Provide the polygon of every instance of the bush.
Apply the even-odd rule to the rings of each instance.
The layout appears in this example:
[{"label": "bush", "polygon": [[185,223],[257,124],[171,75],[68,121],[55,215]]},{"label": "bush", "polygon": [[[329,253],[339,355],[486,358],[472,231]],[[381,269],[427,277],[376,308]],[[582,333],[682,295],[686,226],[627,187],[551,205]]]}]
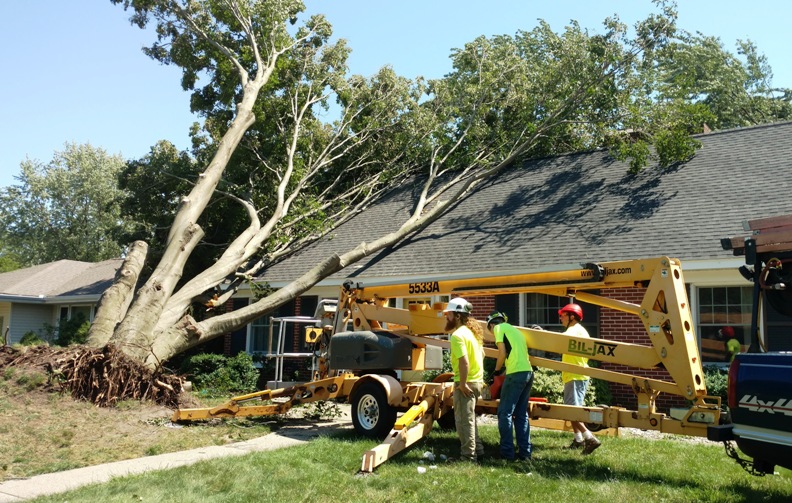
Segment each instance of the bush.
[{"label": "bush", "polygon": [[[450,350],[444,348],[443,353],[443,359],[442,368],[439,370],[431,370],[425,371],[423,377],[425,381],[429,382],[433,381],[434,378],[443,373],[448,373],[452,372],[452,367],[451,363]],[[484,382],[491,382],[492,376],[496,362],[496,358],[484,358]]]},{"label": "bush", "polygon": [[20,340],[19,344],[23,346],[34,346],[44,344],[45,342],[38,334],[32,331],[29,331],[24,334]]},{"label": "bush", "polygon": [[255,391],[259,375],[259,371],[253,364],[252,358],[249,354],[242,352],[235,356],[228,358],[222,355],[214,354],[202,354],[191,356],[182,363],[181,372],[191,378],[197,391],[207,396],[222,396],[232,394],[247,393]]},{"label": "bush", "polygon": [[722,405],[727,404],[728,380],[728,366],[710,365],[704,365],[703,368],[705,385],[706,385],[708,396],[720,396]]},{"label": "bush", "polygon": [[90,323],[82,313],[78,313],[72,318],[68,320],[61,320],[59,327],[57,339],[55,341],[56,344],[64,347],[73,344],[84,344],[87,339],[88,332],[90,328]]},{"label": "bush", "polygon": [[[563,403],[563,385],[560,371],[538,367],[534,367],[534,379],[531,394],[532,397],[541,397],[546,398],[549,403]],[[589,406],[604,405],[610,405],[612,398],[609,383],[598,379],[591,379],[586,393],[585,404]]]}]

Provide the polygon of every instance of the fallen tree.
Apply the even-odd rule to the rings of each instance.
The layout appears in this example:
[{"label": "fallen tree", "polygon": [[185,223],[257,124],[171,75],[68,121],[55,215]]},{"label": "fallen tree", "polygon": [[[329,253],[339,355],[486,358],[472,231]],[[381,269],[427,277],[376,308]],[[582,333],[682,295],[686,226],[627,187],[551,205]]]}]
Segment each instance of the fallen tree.
[{"label": "fallen tree", "polygon": [[[193,103],[207,111],[201,158],[208,163],[189,180],[191,190],[181,197],[151,273],[143,273],[150,247],[143,240],[132,244],[114,285],[103,295],[88,337],[89,361],[100,353],[119,351],[155,374],[175,355],[237,329],[301,295],[325,277],[421,231],[482,183],[524,159],[606,146],[637,170],[653,159],[649,146],[653,145],[661,166],[691,156],[698,144],[690,136],[708,116],[701,107],[686,102],[656,103],[655,65],[675,28],[675,10],[669,6],[638,24],[635,39],[627,38],[627,28],[614,18],[606,20],[603,35],[591,35],[574,23],[558,35],[545,24],[514,36],[481,37],[452,53],[454,71],[440,80],[402,79],[386,67],[371,79],[346,75],[346,47],[343,41],[330,44],[331,26],[319,15],[292,30],[304,6],[297,0],[250,1],[110,0],[132,11],[132,22],[143,28],[154,21],[159,40],[146,50],[153,59],[182,68],[184,89],[193,90]],[[192,310],[195,305],[223,306],[242,284],[250,282],[267,267],[367,207],[393,185],[408,178],[420,185],[411,213],[398,230],[325,259],[287,285],[242,308],[201,319]],[[206,235],[201,223],[217,197],[232,202],[245,211],[246,222],[228,241],[210,265],[185,277],[185,267]],[[259,207],[243,186],[223,183],[227,170],[247,169],[251,180],[268,180],[266,196]],[[322,122],[317,115],[333,97],[341,109],[338,120]],[[97,375],[93,365],[79,363],[88,381]],[[85,395],[104,401],[114,393],[109,390]],[[77,389],[93,389],[90,384],[70,382]],[[135,375],[135,379],[151,382],[161,378]],[[620,132],[634,124],[640,133]],[[330,224],[308,225],[317,219]]]}]

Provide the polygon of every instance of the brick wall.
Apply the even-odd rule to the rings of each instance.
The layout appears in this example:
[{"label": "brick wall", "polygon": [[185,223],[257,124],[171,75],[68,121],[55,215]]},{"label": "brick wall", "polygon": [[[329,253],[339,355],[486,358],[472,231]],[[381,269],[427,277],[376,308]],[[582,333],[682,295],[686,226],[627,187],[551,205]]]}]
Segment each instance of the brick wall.
[{"label": "brick wall", "polygon": [[[651,345],[650,340],[642,323],[636,316],[610,309],[602,308],[600,312],[600,332],[602,338],[617,341],[645,345]],[[635,394],[629,386],[617,383],[611,383],[612,405],[625,407],[634,410],[637,406],[637,400]],[[671,381],[670,375],[663,369],[640,369],[623,365],[603,364],[603,369],[627,373],[638,376],[667,381]],[[604,289],[599,292],[602,296],[639,304],[643,299],[644,289],[632,288],[630,289]],[[686,407],[686,400],[678,396],[661,393],[656,402],[658,410],[666,413],[670,407]]]},{"label": "brick wall", "polygon": [[472,313],[473,317],[479,320],[486,320],[489,315],[495,308],[495,297],[491,295],[490,296],[468,297],[464,298],[473,304],[473,309]]}]

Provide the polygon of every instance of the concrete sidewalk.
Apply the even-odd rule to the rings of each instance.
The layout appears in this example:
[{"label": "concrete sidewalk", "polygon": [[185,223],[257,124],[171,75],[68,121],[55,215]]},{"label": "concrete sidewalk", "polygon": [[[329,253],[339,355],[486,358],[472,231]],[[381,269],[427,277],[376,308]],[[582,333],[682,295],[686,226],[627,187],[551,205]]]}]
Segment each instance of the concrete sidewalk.
[{"label": "concrete sidewalk", "polygon": [[266,451],[299,445],[318,437],[336,434],[343,431],[352,429],[351,421],[343,417],[336,421],[316,421],[312,422],[301,420],[288,424],[277,431],[252,440],[220,446],[213,446],[172,453],[122,461],[36,476],[26,479],[11,480],[0,483],[0,503],[9,503],[23,501],[45,495],[55,494],[75,489],[86,485],[106,482],[114,478],[157,470],[171,469],[205,460],[231,456],[239,456],[255,452]]}]

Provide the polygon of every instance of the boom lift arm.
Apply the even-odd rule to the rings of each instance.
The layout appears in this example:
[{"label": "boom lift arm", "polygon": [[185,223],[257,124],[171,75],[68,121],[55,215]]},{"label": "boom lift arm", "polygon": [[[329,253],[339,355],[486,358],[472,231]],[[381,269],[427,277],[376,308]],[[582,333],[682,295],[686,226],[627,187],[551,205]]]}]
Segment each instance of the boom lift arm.
[{"label": "boom lift arm", "polygon": [[[544,330],[520,327],[529,348],[555,353],[577,354],[598,361],[642,369],[664,368],[670,376],[670,381],[592,367],[582,368],[547,358],[531,357],[532,365],[570,371],[630,386],[637,395],[638,411],[614,407],[577,407],[531,401],[530,417],[542,425],[562,425],[564,421],[580,421],[615,428],[625,426],[705,437],[707,424],[719,423],[720,398],[707,396],[699,354],[680,263],[677,259],[659,258],[588,264],[575,268],[516,274],[428,278],[413,282],[369,285],[348,281],[342,286],[333,326],[326,327],[330,351],[321,355],[314,381],[279,390],[269,390],[232,399],[229,403],[214,409],[188,409],[175,412],[174,420],[286,412],[294,404],[332,398],[350,398],[354,426],[362,433],[386,439],[384,443],[364,455],[362,471],[370,471],[396,453],[421,439],[431,430],[434,421],[450,416],[452,382],[399,382],[389,375],[391,368],[370,363],[376,355],[394,356],[393,369],[420,370],[427,368],[431,352],[450,345],[443,336],[445,321],[442,303],[431,306],[419,304],[406,309],[388,307],[388,299],[436,295],[478,296],[517,293],[535,293],[572,298],[639,318],[647,334],[649,345],[594,338],[579,338]],[[694,404],[681,421],[655,411],[656,397],[662,392],[682,396]],[[613,299],[597,292],[631,288],[642,295],[639,303]],[[245,406],[242,402],[258,399],[270,401],[274,398],[287,398],[276,406]],[[494,414],[499,403],[495,400],[481,400],[477,410]],[[496,358],[497,350],[485,347],[485,356]],[[407,411],[397,422],[395,411]]]}]

